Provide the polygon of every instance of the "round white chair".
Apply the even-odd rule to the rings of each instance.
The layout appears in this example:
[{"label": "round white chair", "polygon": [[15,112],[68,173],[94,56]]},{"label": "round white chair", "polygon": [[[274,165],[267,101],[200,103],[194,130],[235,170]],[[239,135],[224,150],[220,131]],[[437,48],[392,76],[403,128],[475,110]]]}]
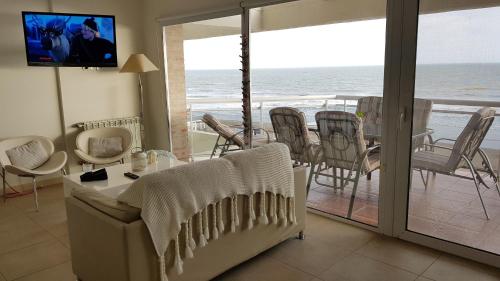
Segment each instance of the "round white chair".
[{"label": "round white chair", "polygon": [[[28,177],[32,178],[33,184],[33,190],[36,209],[38,210],[38,200],[36,178],[42,176],[49,175],[60,171],[65,174],[64,166],[66,165],[67,155],[65,151],[54,152],[54,143],[49,139],[42,136],[24,136],[0,141],[0,163],[2,167],[3,189],[4,202],[6,198],[6,172],[22,177]],[[49,159],[39,167],[32,169],[13,165],[6,152],[8,150],[28,143],[35,140],[38,140],[46,150],[49,156]]]},{"label": "round white chair", "polygon": [[[74,150],[75,154],[86,163],[101,165],[119,162],[123,163],[123,159],[130,151],[132,147],[132,134],[130,130],[126,128],[122,127],[106,127],[104,128],[99,128],[87,130],[82,132],[77,136],[76,141],[76,145],[77,149]],[[102,158],[104,157],[95,157],[90,155],[89,148],[89,138],[107,138],[110,137],[122,137],[122,146],[123,152],[117,155],[110,157]]]}]

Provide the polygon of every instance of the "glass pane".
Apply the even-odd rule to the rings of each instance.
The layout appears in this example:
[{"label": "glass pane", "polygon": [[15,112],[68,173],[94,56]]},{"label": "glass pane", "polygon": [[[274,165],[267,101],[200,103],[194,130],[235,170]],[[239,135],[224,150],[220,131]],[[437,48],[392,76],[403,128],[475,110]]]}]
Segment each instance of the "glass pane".
[{"label": "glass pane", "polygon": [[[251,40],[252,92],[254,108],[253,119],[257,126],[265,128],[279,142],[287,143],[296,164],[310,166],[312,162],[322,163],[320,174],[312,177],[308,199],[308,207],[325,213],[350,219],[374,226],[378,225],[379,179],[379,163],[380,149],[375,147],[381,143],[382,110],[385,40],[385,1],[375,1],[370,17],[363,16],[364,7],[358,7],[341,14],[345,7],[335,1],[308,0],[263,7],[251,10],[252,28]],[[329,124],[318,128],[315,116],[320,111],[335,111],[328,120]],[[340,146],[328,140],[333,137],[339,139],[340,135],[347,136],[341,141],[348,141]],[[337,128],[342,131],[321,130],[341,121]],[[314,158],[316,149],[323,150],[323,158]],[[374,150],[367,157],[363,158],[367,147]],[[358,159],[364,159],[363,164],[358,166]],[[305,120],[301,120],[301,111],[305,116]],[[367,177],[368,170],[373,172]],[[319,165],[315,165],[316,173]]]},{"label": "glass pane", "polygon": [[409,230],[491,252],[500,253],[500,195],[497,182],[500,151],[500,124],[496,118],[500,104],[500,31],[500,7],[475,6],[475,1],[449,1],[421,0],[420,7],[413,127],[413,155],[412,159],[413,175],[409,195],[409,205],[407,226]]},{"label": "glass pane", "polygon": [[194,160],[200,160],[210,158],[213,152],[213,157],[217,157],[227,149],[237,149],[237,146],[225,147],[223,140],[219,139],[219,145],[214,148],[219,135],[202,120],[204,114],[210,114],[223,124],[232,126],[235,133],[241,131],[242,118],[241,107],[242,102],[240,62],[241,49],[240,44],[241,16],[233,16],[183,24],[182,26],[184,42],[183,41],[187,105],[187,115],[190,134],[190,143]]}]

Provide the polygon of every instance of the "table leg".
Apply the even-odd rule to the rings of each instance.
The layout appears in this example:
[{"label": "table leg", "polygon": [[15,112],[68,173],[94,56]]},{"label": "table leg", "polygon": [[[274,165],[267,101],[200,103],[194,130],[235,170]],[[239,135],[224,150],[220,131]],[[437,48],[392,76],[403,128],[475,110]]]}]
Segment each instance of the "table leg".
[{"label": "table leg", "polygon": [[[371,138],[370,137],[369,142],[367,146],[369,148],[373,146],[374,146],[374,144],[375,142],[373,138]],[[367,174],[367,180],[371,180],[371,172],[370,172],[368,173]]]}]

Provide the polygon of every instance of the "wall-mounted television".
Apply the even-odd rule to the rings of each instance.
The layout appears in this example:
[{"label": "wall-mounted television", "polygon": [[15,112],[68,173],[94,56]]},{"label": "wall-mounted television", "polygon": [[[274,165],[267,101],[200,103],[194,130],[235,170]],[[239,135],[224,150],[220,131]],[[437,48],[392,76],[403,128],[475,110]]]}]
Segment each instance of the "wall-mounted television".
[{"label": "wall-mounted television", "polygon": [[26,48],[27,62],[29,66],[59,66],[82,67],[116,67],[117,63],[115,17],[108,15],[74,14],[64,13],[30,12],[22,12],[22,16]]}]

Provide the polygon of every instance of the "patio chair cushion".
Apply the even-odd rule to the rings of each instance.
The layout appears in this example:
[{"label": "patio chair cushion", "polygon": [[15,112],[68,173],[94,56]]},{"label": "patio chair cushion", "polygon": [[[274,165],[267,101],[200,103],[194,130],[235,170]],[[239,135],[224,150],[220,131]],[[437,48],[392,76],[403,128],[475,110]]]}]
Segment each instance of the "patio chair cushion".
[{"label": "patio chair cushion", "polygon": [[370,153],[367,158],[368,160],[368,167],[366,172],[371,172],[380,168],[380,153],[378,152],[374,152],[376,153]]},{"label": "patio chair cushion", "polygon": [[356,113],[359,113],[363,118],[364,124],[382,124],[382,107],[383,101],[382,97],[373,96],[364,97],[359,99],[357,104]]},{"label": "patio chair cushion", "polygon": [[[349,169],[353,168],[356,169],[359,164],[357,161],[366,150],[366,146],[363,134],[363,124],[361,119],[354,114],[346,112],[336,111],[323,111],[316,113],[316,120],[319,131],[324,161],[330,166],[334,166],[338,168]],[[366,157],[361,164],[361,170],[364,174],[375,169],[371,166],[369,161]],[[373,155],[378,153],[369,153]],[[352,163],[355,163],[354,168]]]},{"label": "patio chair cushion", "polygon": [[445,173],[449,173],[454,170],[448,166],[449,156],[440,154],[436,152],[430,151],[419,151],[414,153],[412,162],[413,168],[425,170],[429,170],[434,171]]},{"label": "patio chair cushion", "polygon": [[488,132],[494,120],[496,111],[494,108],[488,107],[483,107],[473,114],[466,126],[458,137],[453,147],[449,162],[451,167],[455,169],[463,165],[461,156],[463,155],[469,159],[473,159],[477,151]]},{"label": "patio chair cushion", "polygon": [[314,150],[311,146],[311,142],[307,126],[305,114],[298,109],[290,107],[278,107],[272,109],[269,113],[277,141],[285,144],[289,147],[291,158],[297,161],[307,162],[309,163],[313,161]]},{"label": "patio chair cushion", "polygon": [[234,143],[240,147],[244,147],[244,142],[243,138],[239,135],[230,127],[220,122],[220,121],[210,114],[204,114],[203,118],[202,119],[207,125],[217,133],[223,137],[228,140],[232,140]]}]

